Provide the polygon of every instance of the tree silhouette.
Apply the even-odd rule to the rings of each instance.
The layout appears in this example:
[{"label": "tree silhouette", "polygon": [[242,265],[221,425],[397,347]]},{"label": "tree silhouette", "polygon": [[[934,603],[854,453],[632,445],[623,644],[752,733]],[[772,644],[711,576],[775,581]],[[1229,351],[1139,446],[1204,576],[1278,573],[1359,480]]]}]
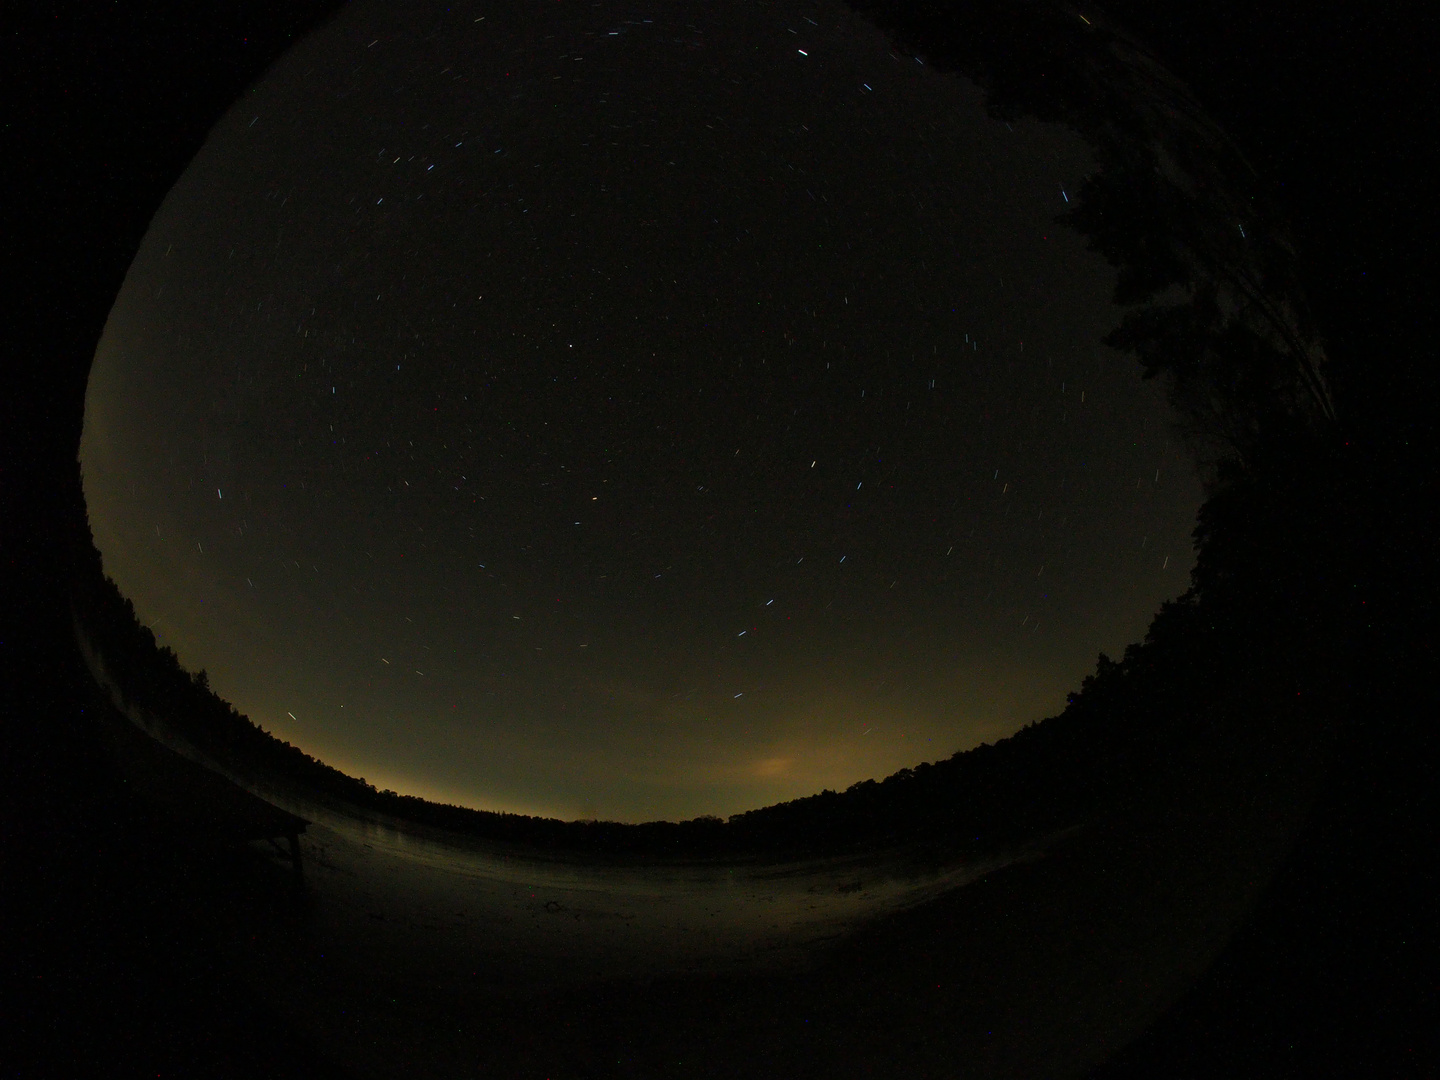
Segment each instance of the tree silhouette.
[{"label": "tree silhouette", "polygon": [[1100,16],[1047,0],[981,5],[852,0],[852,6],[902,44],[917,43],[924,63],[971,78],[987,92],[987,110],[1000,120],[1031,118],[1065,124],[1083,135],[1097,156],[1098,170],[1081,185],[1061,222],[1081,232],[1119,271],[1114,301],[1131,309],[1106,342],[1139,358],[1145,378],[1164,377],[1184,435],[1206,465],[1230,458],[1249,468],[1276,442],[1334,433],[1338,419],[1329,384],[1325,347],[1299,284],[1295,251],[1286,238],[1282,214],[1264,198],[1257,176],[1238,148],[1206,115],[1196,99],[1144,47]]}]

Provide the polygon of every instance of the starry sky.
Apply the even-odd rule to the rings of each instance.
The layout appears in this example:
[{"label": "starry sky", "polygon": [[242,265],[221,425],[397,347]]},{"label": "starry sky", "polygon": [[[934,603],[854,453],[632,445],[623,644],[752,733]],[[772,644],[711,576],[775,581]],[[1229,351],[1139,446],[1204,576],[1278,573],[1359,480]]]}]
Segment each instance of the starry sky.
[{"label": "starry sky", "polygon": [[903,54],[840,3],[565,3],[357,3],[292,51],[223,118],[156,216],[117,299],[92,367],[80,455],[90,522],[106,568],[164,644],[266,730],[375,785],[481,808],[631,821],[731,813],[943,758],[1057,712],[1096,659],[1139,638],[1160,602],[1186,589],[1199,481],[1177,438],[1162,390],[1099,340],[1118,321],[1112,269],[1055,219],[1094,164],[1078,136],[1049,124],[988,120],[976,87]]}]

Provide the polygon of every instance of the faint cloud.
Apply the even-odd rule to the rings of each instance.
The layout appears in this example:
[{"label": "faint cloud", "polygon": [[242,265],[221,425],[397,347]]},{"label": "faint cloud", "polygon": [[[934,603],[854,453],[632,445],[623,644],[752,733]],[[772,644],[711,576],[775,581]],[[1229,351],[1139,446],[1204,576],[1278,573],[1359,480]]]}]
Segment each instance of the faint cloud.
[{"label": "faint cloud", "polygon": [[787,757],[767,757],[754,762],[749,768],[748,772],[753,778],[766,780],[780,778],[785,776],[789,773],[794,759]]}]

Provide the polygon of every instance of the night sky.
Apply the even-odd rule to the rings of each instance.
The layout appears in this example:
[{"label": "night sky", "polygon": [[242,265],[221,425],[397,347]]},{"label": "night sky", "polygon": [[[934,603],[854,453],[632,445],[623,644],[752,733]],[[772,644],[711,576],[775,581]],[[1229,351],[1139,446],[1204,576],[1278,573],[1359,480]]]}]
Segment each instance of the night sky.
[{"label": "night sky", "polygon": [[998,738],[1058,710],[1103,649],[1116,655],[1187,582],[1199,485],[1158,387],[1099,340],[1118,320],[1113,271],[1055,219],[1092,164],[1078,136],[1048,125],[987,120],[976,88],[906,56],[840,4],[358,4],[291,53],[228,113],[157,215],[114,307],[90,376],[81,457],[90,522],[106,568],[160,639],[257,724],[379,787],[491,809],[629,821],[729,813],[880,775]]}]

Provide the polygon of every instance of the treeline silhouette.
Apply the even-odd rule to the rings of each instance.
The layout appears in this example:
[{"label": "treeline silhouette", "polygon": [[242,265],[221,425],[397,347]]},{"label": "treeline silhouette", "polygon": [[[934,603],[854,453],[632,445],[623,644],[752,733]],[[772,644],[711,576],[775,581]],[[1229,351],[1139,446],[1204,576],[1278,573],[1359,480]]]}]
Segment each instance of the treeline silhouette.
[{"label": "treeline silhouette", "polygon": [[[1239,727],[1267,724],[1277,706],[1288,709],[1304,680],[1286,649],[1267,646],[1268,632],[1249,605],[1231,604],[1214,556],[1202,560],[1202,570],[1223,585],[1204,596],[1198,587],[1162,607],[1143,643],[1131,645],[1119,661],[1103,655],[1061,714],[1032,724],[1011,737],[873,780],[732,816],[637,824],[596,821],[565,821],[445,805],[386,790],[339,771],[259,727],[210,689],[205,672],[192,673],[138,621],[133,605],[103,572],[92,543],[74,592],[77,618],[123,705],[153,713],[229,773],[292,785],[312,798],[336,800],[359,809],[488,841],[601,855],[685,857],[828,855],[909,844],[938,846],[953,854],[981,857],[1015,847],[1120,807],[1173,772],[1196,740],[1220,738]],[[1207,503],[1207,536],[1214,535],[1224,502]],[[1219,723],[1210,714],[1219,695],[1234,706]]]}]

